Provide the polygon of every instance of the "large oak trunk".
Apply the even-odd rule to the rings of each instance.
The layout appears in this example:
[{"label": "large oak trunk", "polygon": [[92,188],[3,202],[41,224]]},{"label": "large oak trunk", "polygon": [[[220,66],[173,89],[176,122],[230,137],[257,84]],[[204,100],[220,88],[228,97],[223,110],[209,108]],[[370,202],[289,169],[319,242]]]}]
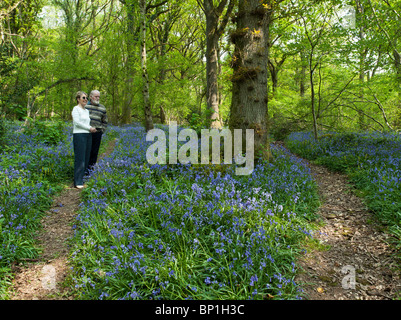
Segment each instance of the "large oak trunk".
[{"label": "large oak trunk", "polygon": [[231,39],[235,45],[232,63],[233,69],[232,84],[233,82],[231,112],[229,126],[231,130],[236,129],[242,129],[245,135],[245,129],[254,129],[255,156],[267,159],[271,159],[270,147],[268,141],[268,89],[267,85],[268,73],[268,48],[269,28],[271,13],[267,4],[263,4],[260,0],[241,0],[239,3],[239,9],[237,19],[237,29],[231,35]]}]

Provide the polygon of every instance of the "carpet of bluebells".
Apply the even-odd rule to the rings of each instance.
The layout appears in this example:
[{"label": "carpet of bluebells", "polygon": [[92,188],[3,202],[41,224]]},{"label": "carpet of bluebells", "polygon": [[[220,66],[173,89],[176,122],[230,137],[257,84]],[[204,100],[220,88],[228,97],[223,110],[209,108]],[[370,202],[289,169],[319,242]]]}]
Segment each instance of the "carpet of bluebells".
[{"label": "carpet of bluebells", "polygon": [[40,226],[40,221],[44,213],[51,205],[53,195],[60,189],[56,184],[72,174],[73,156],[71,146],[71,136],[67,126],[61,128],[63,141],[50,143],[40,135],[40,131],[33,134],[32,130],[28,135],[27,130],[22,130],[21,123],[7,122],[5,134],[1,141],[2,146],[0,152],[0,297],[5,293],[1,288],[5,286],[12,263],[26,259],[33,259],[38,256],[39,250],[35,243],[34,235]]},{"label": "carpet of bluebells", "polygon": [[[71,240],[71,263],[73,271],[73,282],[80,298],[87,299],[296,299],[302,297],[302,288],[293,280],[297,271],[296,259],[302,251],[303,243],[311,238],[310,230],[318,202],[316,186],[303,162],[282,148],[272,145],[275,163],[258,163],[250,176],[236,176],[234,165],[209,166],[203,165],[149,165],[145,159],[146,149],[150,143],[145,141],[145,131],[141,126],[118,127],[111,126],[104,141],[118,136],[118,142],[111,155],[100,161],[87,180],[76,222],[74,236]],[[7,122],[0,153],[0,296],[5,299],[12,263],[38,257],[40,250],[34,236],[41,227],[40,221],[51,205],[53,198],[65,184],[71,185],[73,172],[72,132],[70,123],[59,124],[54,128],[39,123],[35,130],[23,128],[21,123]]]},{"label": "carpet of bluebells", "polygon": [[397,133],[337,133],[333,132],[321,134],[316,142],[313,138],[313,134],[306,133],[292,133],[287,140],[287,145],[291,151],[301,156],[317,162],[335,170],[347,173],[351,180],[360,191],[368,206],[383,223],[389,226],[389,230],[401,240],[401,136]]},{"label": "carpet of bluebells", "polygon": [[[114,150],[107,158],[102,159],[86,182],[76,226],[71,255],[74,284],[82,299],[302,299],[302,289],[294,280],[297,269],[295,262],[302,250],[302,243],[311,238],[311,224],[318,205],[317,188],[305,163],[282,148],[272,145],[272,151],[275,157],[275,163],[257,163],[252,174],[248,176],[235,176],[234,165],[149,165],[146,160],[146,149],[152,143],[146,142],[144,129],[139,126],[109,128],[117,132],[118,141]],[[168,134],[168,127],[158,126],[164,130]]]},{"label": "carpet of bluebells", "polygon": [[[119,137],[115,149],[109,156],[101,160],[87,179],[71,245],[72,280],[81,299],[302,299],[302,287],[293,281],[297,271],[296,260],[311,235],[312,222],[319,203],[316,186],[305,163],[284,148],[272,145],[274,163],[258,162],[250,176],[235,176],[235,165],[149,165],[144,157],[150,142],[146,142],[144,129],[140,126],[110,127],[106,136]],[[6,122],[6,134],[1,137],[0,164],[0,297],[5,298],[5,289],[13,262],[37,258],[40,250],[35,242],[35,234],[40,227],[40,221],[63,183],[72,181],[73,161],[71,127],[68,123],[49,130],[39,126],[40,131],[22,129],[21,123]],[[366,200],[367,204],[397,237],[401,239],[401,162],[401,138],[397,134],[325,132],[315,141],[310,133],[292,133],[285,143],[293,153],[347,174]],[[168,127],[159,127],[168,135]]]}]

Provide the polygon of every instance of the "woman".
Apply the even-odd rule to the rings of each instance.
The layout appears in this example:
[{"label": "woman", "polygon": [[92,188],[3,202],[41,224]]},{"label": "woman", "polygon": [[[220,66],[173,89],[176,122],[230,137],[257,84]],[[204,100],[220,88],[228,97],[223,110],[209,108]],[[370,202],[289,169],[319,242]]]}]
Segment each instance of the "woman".
[{"label": "woman", "polygon": [[82,91],[77,91],[76,98],[78,105],[74,107],[72,111],[73,125],[73,142],[75,159],[74,162],[74,188],[83,189],[83,180],[87,166],[88,166],[91,148],[92,136],[90,133],[96,132],[96,129],[90,126],[90,122],[89,111],[84,107],[86,106],[88,97],[86,93]]}]

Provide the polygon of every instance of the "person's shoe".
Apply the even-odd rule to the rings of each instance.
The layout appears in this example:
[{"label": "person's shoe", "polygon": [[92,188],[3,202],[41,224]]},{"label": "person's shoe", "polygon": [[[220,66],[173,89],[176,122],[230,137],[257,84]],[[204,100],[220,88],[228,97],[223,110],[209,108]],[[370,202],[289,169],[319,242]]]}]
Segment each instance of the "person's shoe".
[{"label": "person's shoe", "polygon": [[78,189],[82,189],[85,187],[82,185],[77,185],[76,188]]}]

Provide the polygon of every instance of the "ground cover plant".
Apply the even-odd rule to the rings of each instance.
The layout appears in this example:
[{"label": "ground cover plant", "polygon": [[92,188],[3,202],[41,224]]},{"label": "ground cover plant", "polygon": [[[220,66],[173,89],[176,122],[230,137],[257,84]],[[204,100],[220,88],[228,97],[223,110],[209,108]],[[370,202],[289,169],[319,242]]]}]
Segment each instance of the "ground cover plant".
[{"label": "ground cover plant", "polygon": [[[42,122],[39,130],[34,129],[33,123],[29,129],[18,122],[11,122],[3,121],[4,131],[2,138],[3,145],[0,154],[0,289],[0,295],[4,296],[11,264],[15,262],[36,258],[40,250],[35,243],[34,237],[35,233],[40,227],[40,220],[46,210],[52,204],[52,197],[60,188],[59,183],[72,174],[73,160],[70,131],[67,124],[60,123],[56,125],[59,131],[57,139],[44,139],[48,131]],[[54,133],[48,137],[55,137]],[[51,132],[56,131],[51,127]]]},{"label": "ground cover plant", "polygon": [[145,157],[147,146],[144,129],[139,126],[112,129],[118,131],[119,140],[112,154],[98,163],[96,170],[86,182],[88,186],[83,192],[83,199],[77,221],[71,256],[75,285],[81,299],[301,299],[301,288],[293,280],[297,270],[295,259],[302,249],[301,243],[310,237],[310,222],[318,205],[316,186],[303,162],[279,147],[272,146],[275,163],[257,163],[253,173],[248,176],[235,176],[233,166],[181,165],[148,165]]},{"label": "ground cover plant", "polygon": [[364,133],[351,132],[347,133],[339,133],[333,132],[320,134],[319,139],[315,141],[312,134],[308,132],[291,133],[286,141],[287,145],[292,152],[326,166],[334,170],[345,172],[349,175],[350,179],[361,192],[368,206],[384,224],[388,225],[391,232],[401,239],[401,158],[401,139],[399,134],[393,133],[380,133],[376,132]]}]

